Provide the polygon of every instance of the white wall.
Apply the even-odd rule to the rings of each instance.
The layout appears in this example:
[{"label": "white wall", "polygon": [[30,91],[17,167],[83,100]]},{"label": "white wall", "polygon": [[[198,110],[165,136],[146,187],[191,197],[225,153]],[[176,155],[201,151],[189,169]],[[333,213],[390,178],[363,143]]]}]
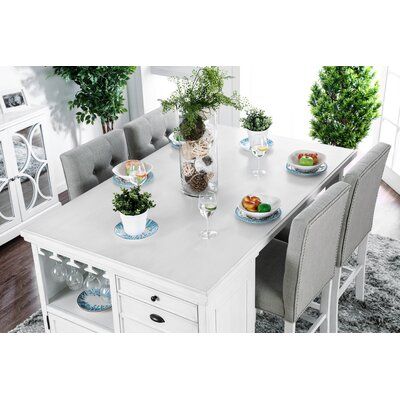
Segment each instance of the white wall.
[{"label": "white wall", "polygon": [[[66,190],[65,181],[59,157],[60,154],[78,145],[86,142],[102,134],[102,129],[98,120],[94,125],[78,124],[75,117],[75,111],[70,111],[67,104],[68,100],[72,99],[79,86],[71,82],[67,84],[62,78],[53,75],[51,67],[0,67],[0,89],[24,87],[29,102],[33,105],[45,105],[49,107],[51,111],[51,120],[53,131],[50,133],[51,137],[51,148],[46,150],[53,152],[51,153],[56,161],[56,170],[55,170],[57,189],[59,191]],[[115,124],[115,128],[120,128],[129,120],[128,113],[124,113]]]}]

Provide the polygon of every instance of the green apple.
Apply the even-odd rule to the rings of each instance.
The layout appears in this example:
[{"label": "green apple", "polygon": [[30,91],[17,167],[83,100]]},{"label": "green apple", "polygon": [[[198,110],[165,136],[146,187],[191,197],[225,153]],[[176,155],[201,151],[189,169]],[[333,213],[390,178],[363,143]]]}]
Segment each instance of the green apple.
[{"label": "green apple", "polygon": [[304,166],[313,166],[314,162],[314,161],[312,157],[304,156],[302,157],[301,157],[299,161],[299,165]]},{"label": "green apple", "polygon": [[257,211],[260,212],[267,212],[271,211],[271,205],[267,203],[261,203],[263,204],[259,204],[258,207]]}]

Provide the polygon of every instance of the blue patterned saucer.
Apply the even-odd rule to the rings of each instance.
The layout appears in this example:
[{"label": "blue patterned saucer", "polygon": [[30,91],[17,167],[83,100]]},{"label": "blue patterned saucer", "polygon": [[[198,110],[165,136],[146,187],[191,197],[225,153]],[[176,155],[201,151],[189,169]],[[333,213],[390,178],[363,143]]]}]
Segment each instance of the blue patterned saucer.
[{"label": "blue patterned saucer", "polygon": [[[77,298],[77,302],[78,306],[87,311],[92,312],[99,312],[108,310],[112,307],[111,303],[107,303],[101,298],[100,293],[100,289],[89,289],[80,293]],[[107,297],[109,296],[111,299],[111,294],[107,292]]]},{"label": "blue patterned saucer", "polygon": [[296,169],[291,164],[287,163],[286,166],[287,171],[295,175],[300,176],[315,176],[319,175],[324,172],[325,172],[327,168],[327,164],[326,163],[322,163],[317,169],[309,172],[306,172],[300,171]]},{"label": "blue patterned saucer", "polygon": [[[247,151],[250,151],[249,138],[247,137],[239,141],[241,148],[245,150]],[[274,143],[273,140],[269,139],[267,139],[267,143],[268,147],[272,147]]]},{"label": "blue patterned saucer", "polygon": [[251,218],[246,215],[237,207],[235,210],[235,214],[237,218],[241,221],[246,223],[259,225],[267,223],[274,221],[280,217],[281,215],[281,210],[280,208],[275,211],[275,213],[265,218],[261,219],[259,219]]},{"label": "blue patterned saucer", "polygon": [[122,222],[119,223],[115,226],[114,231],[117,236],[123,239],[130,240],[139,240],[144,239],[153,235],[157,232],[159,227],[157,223],[153,220],[152,219],[148,219],[146,224],[146,228],[144,232],[139,235],[133,236],[127,234],[124,230]]},{"label": "blue patterned saucer", "polygon": [[[113,183],[121,188],[130,189],[135,186],[135,185],[115,175],[112,178]],[[150,171],[145,182],[144,182],[142,186],[147,184],[153,181],[154,177],[154,175],[152,171]]]}]

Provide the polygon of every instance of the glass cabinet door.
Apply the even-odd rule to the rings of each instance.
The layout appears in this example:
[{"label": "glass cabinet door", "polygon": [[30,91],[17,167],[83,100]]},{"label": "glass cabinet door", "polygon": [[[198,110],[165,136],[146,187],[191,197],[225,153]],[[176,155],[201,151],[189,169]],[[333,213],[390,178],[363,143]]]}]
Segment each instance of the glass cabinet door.
[{"label": "glass cabinet door", "polygon": [[8,171],[8,166],[6,162],[4,150],[2,141],[0,141],[0,232],[3,232],[8,229],[20,222],[19,208],[15,193],[15,189],[12,185],[12,181],[10,179],[10,171]]},{"label": "glass cabinet door", "polygon": [[33,214],[35,210],[40,211],[42,205],[52,199],[52,190],[45,147],[43,137],[42,126],[38,123],[14,133],[12,137],[13,147],[15,155],[18,171],[17,175],[22,196],[20,200],[21,210],[22,214]]}]

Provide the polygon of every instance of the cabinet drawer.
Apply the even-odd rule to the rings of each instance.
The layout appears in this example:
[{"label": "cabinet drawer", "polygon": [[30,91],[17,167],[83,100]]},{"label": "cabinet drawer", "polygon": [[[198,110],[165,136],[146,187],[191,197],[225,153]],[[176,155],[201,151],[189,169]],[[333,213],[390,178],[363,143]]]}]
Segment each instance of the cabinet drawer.
[{"label": "cabinet drawer", "polygon": [[94,333],[94,332],[77,324],[76,324],[65,319],[51,314],[48,314],[50,325],[50,329],[52,333]]},{"label": "cabinet drawer", "polygon": [[125,317],[121,317],[121,332],[126,333],[161,333],[161,331],[157,330],[145,325],[138,322]]},{"label": "cabinet drawer", "polygon": [[198,325],[192,321],[186,319],[169,312],[123,295],[119,295],[120,310],[123,318],[128,317],[151,328],[165,332],[198,332]]},{"label": "cabinet drawer", "polygon": [[197,310],[197,306],[184,300],[175,297],[131,281],[127,280],[123,278],[117,277],[117,288],[118,292],[124,294],[146,303],[178,315],[195,322],[198,322]]}]

